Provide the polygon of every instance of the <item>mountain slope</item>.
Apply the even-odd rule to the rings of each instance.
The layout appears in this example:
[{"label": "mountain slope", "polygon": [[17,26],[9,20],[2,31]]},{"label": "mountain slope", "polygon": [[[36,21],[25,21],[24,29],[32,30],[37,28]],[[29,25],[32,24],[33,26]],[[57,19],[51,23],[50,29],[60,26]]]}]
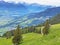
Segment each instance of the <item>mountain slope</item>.
[{"label": "mountain slope", "polygon": [[23,16],[22,20],[24,18],[25,21],[25,17],[23,17],[30,13],[41,12],[42,10],[46,10],[48,8],[52,8],[50,6],[46,6],[37,4],[33,4],[29,5],[31,4],[21,3],[17,4],[5,2],[4,1],[0,1],[0,19],[1,23],[0,21],[0,27],[4,25],[7,25],[7,23],[14,23],[12,21],[16,22],[15,21],[15,20],[19,20],[20,17],[20,20],[22,16]]},{"label": "mountain slope", "polygon": [[[33,33],[29,33],[21,35],[23,36],[23,42],[19,45],[60,45],[60,24],[55,24],[57,25],[52,25],[51,27],[48,35],[42,36],[41,34]],[[7,40],[5,39],[7,38],[0,38],[0,45],[4,45],[4,44],[8,45],[12,45],[12,38]],[[7,42],[6,43],[6,41],[7,41]],[[4,43],[3,44],[3,42],[4,42]]]},{"label": "mountain slope", "polygon": [[[48,8],[52,8],[49,6],[40,5],[36,4],[38,5],[34,4],[35,5],[31,4],[31,6],[29,3],[29,5],[25,3],[17,3],[19,4],[10,3],[2,1],[0,1],[0,11],[1,15],[0,13],[1,16],[4,11],[4,14],[2,15],[22,15],[34,12],[39,12]],[[2,13],[1,14],[1,12],[2,12]],[[6,14],[7,13],[9,14]]]},{"label": "mountain slope", "polygon": [[29,18],[34,17],[32,18],[37,17],[38,17],[38,18],[42,16],[46,17],[47,16],[53,16],[60,13],[60,7],[52,7],[54,8],[49,8],[42,12],[32,13],[29,15]]},{"label": "mountain slope", "polygon": [[60,7],[54,7],[46,6],[42,5],[34,4],[29,5],[25,3],[21,4],[22,3],[17,4],[4,2],[0,2],[0,22],[1,20],[0,25],[0,32],[4,31],[3,32],[10,30],[15,29],[18,24],[20,24],[21,27],[32,26],[33,25],[37,25],[42,23],[47,19],[53,17],[51,16],[55,16],[55,15],[60,13]]},{"label": "mountain slope", "polygon": [[[34,24],[36,25],[36,24],[43,23],[47,19],[54,17],[55,15],[60,13],[60,7],[54,7],[54,8],[50,8],[45,10],[45,11],[42,12],[37,12],[37,13],[30,13],[30,14],[28,14],[27,18],[28,18],[28,20],[30,20],[31,21],[30,26],[31,24],[33,25]],[[32,21],[31,20],[32,20]]]},{"label": "mountain slope", "polygon": [[60,14],[59,14],[55,16],[50,19],[50,23],[52,24],[56,24],[60,23]]},{"label": "mountain slope", "polygon": [[[23,27],[26,26],[30,25],[28,26],[35,25],[42,23],[47,19],[52,17],[55,16],[55,15],[60,13],[60,7],[55,7],[53,8],[49,8],[49,9],[42,12],[35,13],[31,13],[24,16],[16,16],[10,15],[12,16],[8,15],[10,18],[10,19],[13,19],[7,23],[9,24],[6,23],[5,25],[1,25],[0,27],[2,28],[7,27],[14,27],[18,24],[19,24]],[[48,12],[49,12],[49,13],[48,14]],[[54,13],[53,14],[53,12],[54,12]],[[11,18],[11,17],[12,17],[13,18]]]}]

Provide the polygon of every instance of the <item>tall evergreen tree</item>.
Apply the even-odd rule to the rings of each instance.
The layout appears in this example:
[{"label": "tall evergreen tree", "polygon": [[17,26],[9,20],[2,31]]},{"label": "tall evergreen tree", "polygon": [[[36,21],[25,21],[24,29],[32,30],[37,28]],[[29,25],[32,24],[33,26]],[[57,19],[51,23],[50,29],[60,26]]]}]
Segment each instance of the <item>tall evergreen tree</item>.
[{"label": "tall evergreen tree", "polygon": [[28,31],[31,32],[35,32],[35,26],[32,26],[28,28]]},{"label": "tall evergreen tree", "polygon": [[42,31],[43,35],[48,34],[49,33],[50,23],[49,25],[49,20],[46,20],[44,27]]},{"label": "tall evergreen tree", "polygon": [[20,28],[18,24],[17,28],[14,33],[14,37],[13,37],[12,41],[14,45],[19,45],[21,43],[22,39],[22,33]]},{"label": "tall evergreen tree", "polygon": [[8,31],[6,34],[6,38],[9,39],[7,38],[11,38],[11,32]]},{"label": "tall evergreen tree", "polygon": [[38,34],[39,33],[41,33],[41,28],[40,26]]}]

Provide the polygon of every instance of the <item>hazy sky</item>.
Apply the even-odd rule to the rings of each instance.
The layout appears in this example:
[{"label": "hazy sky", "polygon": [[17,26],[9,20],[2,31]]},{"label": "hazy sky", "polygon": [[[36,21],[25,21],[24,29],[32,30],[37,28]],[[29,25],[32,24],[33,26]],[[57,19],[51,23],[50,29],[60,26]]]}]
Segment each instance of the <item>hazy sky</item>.
[{"label": "hazy sky", "polygon": [[[29,4],[36,3],[44,5],[49,5],[56,6],[60,6],[60,0],[5,0],[3,1],[10,2],[18,3],[22,2],[20,3],[24,2],[29,3]],[[0,1],[1,1],[2,0],[0,0]]]}]

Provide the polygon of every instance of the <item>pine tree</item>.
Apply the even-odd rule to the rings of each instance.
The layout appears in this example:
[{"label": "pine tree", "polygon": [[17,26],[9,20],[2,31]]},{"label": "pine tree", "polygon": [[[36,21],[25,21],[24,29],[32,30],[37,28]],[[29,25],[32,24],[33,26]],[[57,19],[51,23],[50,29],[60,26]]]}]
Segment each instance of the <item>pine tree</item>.
[{"label": "pine tree", "polygon": [[35,32],[35,28],[36,27],[33,26],[29,27],[29,32]]},{"label": "pine tree", "polygon": [[6,38],[9,39],[7,38],[11,38],[11,32],[8,31],[6,34]]},{"label": "pine tree", "polygon": [[49,20],[46,20],[44,27],[42,31],[43,35],[48,34],[49,33],[50,23],[49,25]]},{"label": "pine tree", "polygon": [[36,26],[35,29],[35,33],[38,33],[38,30]]},{"label": "pine tree", "polygon": [[18,24],[17,28],[14,33],[14,37],[13,37],[12,41],[14,45],[19,45],[21,43],[22,39],[22,33],[20,28]]},{"label": "pine tree", "polygon": [[40,26],[38,34],[39,33],[41,33],[41,28]]},{"label": "pine tree", "polygon": [[36,32],[36,27],[34,25],[34,32]]}]

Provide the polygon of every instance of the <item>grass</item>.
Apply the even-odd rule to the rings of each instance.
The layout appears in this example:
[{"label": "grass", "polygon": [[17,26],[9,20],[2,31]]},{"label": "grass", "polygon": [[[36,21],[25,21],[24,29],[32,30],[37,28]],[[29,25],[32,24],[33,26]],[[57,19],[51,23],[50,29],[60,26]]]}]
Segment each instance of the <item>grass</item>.
[{"label": "grass", "polygon": [[[21,35],[24,37],[23,38],[22,44],[19,45],[60,45],[60,24],[55,24],[57,25],[53,25],[51,26],[49,34],[44,36],[40,34],[34,33],[29,33],[25,34]],[[11,39],[1,38],[0,39],[0,45],[12,45],[12,37]]]}]

